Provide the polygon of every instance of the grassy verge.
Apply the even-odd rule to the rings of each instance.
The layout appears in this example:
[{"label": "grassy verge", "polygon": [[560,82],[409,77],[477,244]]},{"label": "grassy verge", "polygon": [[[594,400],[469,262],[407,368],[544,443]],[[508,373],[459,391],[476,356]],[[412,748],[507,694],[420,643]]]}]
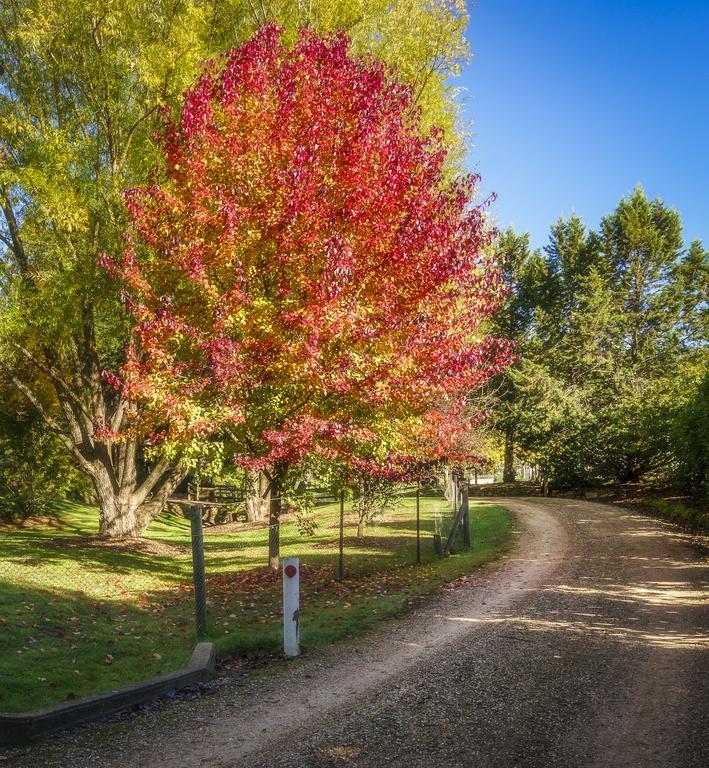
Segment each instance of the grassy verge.
[{"label": "grassy verge", "polygon": [[688,504],[670,499],[658,498],[648,498],[643,500],[642,506],[648,509],[652,512],[668,520],[682,524],[694,529],[704,531],[709,531],[709,512]]},{"label": "grassy verge", "polygon": [[[21,711],[96,692],[181,667],[187,662],[194,643],[189,524],[184,518],[164,515],[151,526],[144,541],[113,546],[96,540],[96,510],[79,505],[59,505],[55,522],[30,528],[4,528],[0,535],[0,679],[0,711]],[[451,518],[446,502],[435,497],[421,500],[423,564],[415,566],[415,499],[410,495],[401,498],[396,509],[367,530],[364,541],[355,539],[355,522],[348,513],[346,532],[345,581],[337,582],[337,506],[325,506],[316,511],[317,528],[313,536],[302,536],[292,520],[282,525],[282,554],[301,556],[302,641],[305,648],[348,639],[405,609],[410,599],[496,558],[508,544],[511,526],[509,513],[493,504],[471,504],[473,547],[443,560],[434,557],[431,534]],[[238,527],[209,529],[205,537],[211,636],[221,656],[278,652],[281,641],[280,608],[280,576],[266,570],[267,527]]]}]

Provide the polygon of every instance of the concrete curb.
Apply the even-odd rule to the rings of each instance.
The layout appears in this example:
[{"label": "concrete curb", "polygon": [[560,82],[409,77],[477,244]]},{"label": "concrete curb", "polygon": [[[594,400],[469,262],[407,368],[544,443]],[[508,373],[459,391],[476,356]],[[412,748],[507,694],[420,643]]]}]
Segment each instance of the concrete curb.
[{"label": "concrete curb", "polygon": [[154,677],[142,682],[37,710],[19,713],[0,713],[0,745],[17,745],[26,744],[58,730],[89,722],[182,688],[208,681],[214,669],[215,657],[213,644],[204,642],[196,644],[188,668]]}]

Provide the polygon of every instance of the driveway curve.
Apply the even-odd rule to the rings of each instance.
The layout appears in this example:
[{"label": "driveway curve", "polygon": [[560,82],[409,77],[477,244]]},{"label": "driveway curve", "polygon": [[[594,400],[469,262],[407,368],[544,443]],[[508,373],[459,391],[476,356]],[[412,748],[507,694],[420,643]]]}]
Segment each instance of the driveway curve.
[{"label": "driveway curve", "polygon": [[602,504],[560,499],[495,499],[515,513],[518,532],[517,548],[500,563],[481,569],[420,609],[360,641],[297,660],[282,675],[226,686],[213,697],[163,706],[142,717],[97,725],[53,740],[9,761],[16,766],[105,766],[245,768],[319,768],[400,766],[505,768],[515,766],[705,768],[709,761],[709,566],[695,540],[672,525]]}]

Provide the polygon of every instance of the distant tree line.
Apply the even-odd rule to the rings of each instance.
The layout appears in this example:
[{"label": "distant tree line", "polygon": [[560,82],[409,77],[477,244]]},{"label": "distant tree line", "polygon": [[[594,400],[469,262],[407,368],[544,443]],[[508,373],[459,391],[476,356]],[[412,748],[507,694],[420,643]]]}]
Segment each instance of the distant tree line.
[{"label": "distant tree line", "polygon": [[551,229],[548,243],[542,250],[531,250],[528,236],[508,229],[498,238],[497,247],[506,259],[507,300],[495,319],[496,332],[516,340],[518,361],[500,377],[496,391],[495,424],[504,443],[504,480],[513,481],[515,462],[521,460],[538,466],[541,481],[562,487],[592,485],[613,481],[627,483],[651,480],[672,482],[678,489],[706,502],[709,447],[709,375],[707,363],[709,276],[708,252],[699,240],[684,245],[680,215],[659,199],[650,200],[639,186],[591,231],[577,215],[558,220]]}]

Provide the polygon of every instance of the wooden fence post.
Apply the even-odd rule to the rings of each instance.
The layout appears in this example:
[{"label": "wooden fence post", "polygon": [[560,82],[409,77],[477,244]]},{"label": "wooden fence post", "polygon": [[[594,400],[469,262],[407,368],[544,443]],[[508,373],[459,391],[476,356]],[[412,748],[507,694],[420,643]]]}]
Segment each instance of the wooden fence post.
[{"label": "wooden fence post", "polygon": [[340,493],[340,508],[339,531],[339,579],[341,582],[344,578],[344,508],[345,494],[343,489]]},{"label": "wooden fence post", "polygon": [[206,574],[205,569],[202,514],[199,506],[195,505],[191,509],[191,534],[193,565],[193,575],[195,599],[196,626],[198,639],[206,638],[207,632]]},{"label": "wooden fence post", "polygon": [[459,487],[456,481],[453,498],[454,521],[443,551],[444,556],[449,556],[458,534],[463,524],[464,515],[466,510],[463,500],[462,492]]},{"label": "wooden fence post", "polygon": [[416,564],[420,564],[421,560],[420,543],[420,487],[417,483],[416,496]]},{"label": "wooden fence post", "polygon": [[464,545],[466,549],[470,549],[471,545],[470,526],[469,503],[469,494],[467,481],[465,481],[462,490],[462,503],[464,508],[463,521],[463,529]]}]

